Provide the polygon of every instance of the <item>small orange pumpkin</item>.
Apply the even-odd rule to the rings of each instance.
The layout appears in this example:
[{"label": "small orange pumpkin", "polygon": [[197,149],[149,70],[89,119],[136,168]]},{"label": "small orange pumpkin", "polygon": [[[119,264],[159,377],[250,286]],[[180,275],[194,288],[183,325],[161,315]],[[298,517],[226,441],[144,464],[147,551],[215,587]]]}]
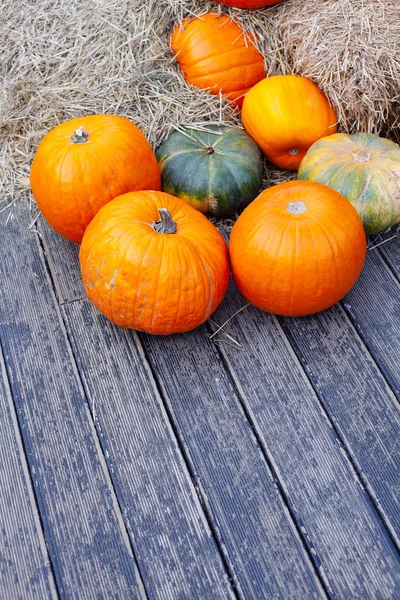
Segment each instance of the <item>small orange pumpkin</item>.
[{"label": "small orange pumpkin", "polygon": [[283,169],[296,170],[309,147],[319,138],[335,133],[337,129],[335,113],[328,100],[316,84],[306,78],[293,75],[277,75],[266,78],[259,82],[249,91],[244,100],[242,112],[242,121],[245,129],[261,148],[268,159],[271,163]]},{"label": "small orange pumpkin", "polygon": [[153,334],[168,334],[189,331],[207,320],[223,299],[229,282],[229,266],[227,245],[217,228],[201,213],[182,200],[163,192],[151,191],[140,191],[123,195],[106,204],[96,215],[85,232],[79,254],[83,283],[89,300],[115,324]]},{"label": "small orange pumpkin", "polygon": [[260,194],[240,215],[232,230],[229,249],[233,276],[238,288],[248,301],[264,311],[286,316],[304,316],[326,309],[341,299],[351,288],[360,274],[366,254],[366,238],[362,223],[356,211],[350,203],[337,192],[322,184],[299,180],[282,183],[269,188]]},{"label": "small orange pumpkin", "polygon": [[254,38],[249,34],[245,33],[241,27],[227,15],[220,16],[216,13],[207,13],[198,17],[187,19],[173,29],[170,41],[171,48],[176,57],[185,78],[188,83],[200,88],[209,90],[212,94],[217,95],[221,92],[224,97],[238,105],[242,105],[244,96],[253,85],[265,77],[264,62],[263,57],[253,44]]},{"label": "small orange pumpkin", "polygon": [[57,126],[43,138],[37,150],[31,167],[30,180],[33,195],[42,213],[51,226],[59,233],[73,242],[80,243],[85,229],[99,209],[113,198],[126,192],[143,189],[160,189],[161,177],[158,163],[148,141],[139,128],[127,119],[120,116],[108,115],[93,115],[69,120]]}]

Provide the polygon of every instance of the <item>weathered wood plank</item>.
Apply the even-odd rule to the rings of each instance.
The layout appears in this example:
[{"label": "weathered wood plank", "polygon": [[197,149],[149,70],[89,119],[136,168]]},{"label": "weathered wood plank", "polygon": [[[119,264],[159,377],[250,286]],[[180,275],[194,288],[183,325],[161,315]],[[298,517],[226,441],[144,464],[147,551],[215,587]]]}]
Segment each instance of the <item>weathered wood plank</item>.
[{"label": "weathered wood plank", "polygon": [[372,253],[379,253],[385,260],[398,280],[400,280],[400,226],[397,226],[395,231],[389,231],[374,238],[369,245],[372,249],[369,251]]},{"label": "weathered wood plank", "polygon": [[187,334],[162,337],[140,335],[146,352],[159,381],[176,429],[180,437],[215,530],[234,572],[238,588],[246,599],[274,598],[308,598],[323,597],[324,593],[316,578],[299,536],[261,451],[250,424],[243,411],[234,388],[218,355],[217,348],[209,342],[205,328],[201,327]]},{"label": "weathered wood plank", "polygon": [[81,274],[78,265],[79,246],[61,236],[48,225],[41,215],[37,222],[38,230],[43,239],[46,255],[46,260],[51,271],[58,301],[61,305],[75,300],[85,298],[86,296],[81,278]]},{"label": "weathered wood plank", "polygon": [[400,416],[398,404],[393,394],[342,308],[339,304],[314,316],[280,320],[285,332],[308,375],[324,407],[358,470],[363,481],[393,536],[398,541],[400,537],[400,457],[399,450]]},{"label": "weathered wood plank", "polygon": [[379,253],[373,251],[368,253],[364,267],[356,286],[345,297],[343,304],[349,314],[359,333],[395,393],[400,399],[400,284]]},{"label": "weathered wood plank", "polygon": [[[400,595],[400,562],[398,553],[353,468],[305,374],[291,348],[276,318],[252,307],[237,313],[246,303],[232,283],[224,302],[212,318],[220,325],[236,314],[215,337],[242,398],[255,430],[276,472],[315,561],[330,593],[336,598],[394,598]],[[231,342],[233,338],[241,347]],[[348,371],[353,370],[349,362]]]},{"label": "weathered wood plank", "polygon": [[149,596],[161,600],[171,600],[180,598],[210,600],[233,598],[226,571],[176,440],[154,381],[134,336],[127,335],[125,331],[112,325],[87,301],[66,304],[63,308],[72,345],[77,356],[79,369],[88,395],[91,400],[101,443],[105,451],[119,502],[127,522],[139,567]]},{"label": "weathered wood plank", "polygon": [[0,597],[15,600],[25,597],[41,600],[58,598],[38,511],[36,504],[18,424],[7,376],[2,352],[0,347],[0,396],[1,400],[0,421],[0,483],[1,487],[0,506]]},{"label": "weathered wood plank", "polygon": [[26,203],[22,201],[13,208],[14,217],[5,225],[6,215],[2,214],[2,243],[0,247],[0,275],[3,283],[0,287],[0,337],[8,368],[11,389],[19,419],[25,447],[60,597],[94,599],[115,597],[144,598],[145,594],[100,448],[60,316],[38,244],[37,236],[28,230],[29,216]]},{"label": "weathered wood plank", "polygon": [[[232,574],[239,595],[247,600],[265,598],[324,598],[325,594],[316,576],[311,563],[258,445],[214,345],[209,343],[206,328],[202,328],[181,336],[156,337],[141,335],[155,375],[161,388],[174,424],[217,536]],[[58,279],[61,300],[68,296],[71,300],[80,298],[80,290],[76,286],[73,297],[66,275]],[[55,235],[42,222],[41,229],[49,254],[56,255],[52,245],[57,243]],[[65,313],[71,315],[76,311],[85,311],[89,314],[97,314],[86,307],[86,303],[76,302],[64,306]],[[66,243],[64,251],[72,250],[64,260],[71,271],[79,272],[73,248]],[[129,352],[142,354],[136,332],[126,332],[128,347],[137,349]],[[74,335],[71,324],[70,335],[78,340],[78,330]],[[102,328],[110,327],[98,316]],[[68,323],[72,324],[72,317],[68,317]],[[79,358],[80,363],[83,370],[83,359]],[[72,272],[70,278],[78,279]]]}]

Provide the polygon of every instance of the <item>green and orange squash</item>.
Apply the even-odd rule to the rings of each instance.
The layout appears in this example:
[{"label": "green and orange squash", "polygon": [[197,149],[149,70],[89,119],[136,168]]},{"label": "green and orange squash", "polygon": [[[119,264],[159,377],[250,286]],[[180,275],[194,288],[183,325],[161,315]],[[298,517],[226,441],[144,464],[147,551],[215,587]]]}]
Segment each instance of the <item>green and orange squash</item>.
[{"label": "green and orange squash", "polygon": [[334,189],[348,199],[358,212],[367,234],[378,233],[400,222],[400,148],[394,142],[374,134],[362,133],[352,134],[338,133],[321,139],[311,146],[300,164],[298,175],[299,179],[320,182]]}]

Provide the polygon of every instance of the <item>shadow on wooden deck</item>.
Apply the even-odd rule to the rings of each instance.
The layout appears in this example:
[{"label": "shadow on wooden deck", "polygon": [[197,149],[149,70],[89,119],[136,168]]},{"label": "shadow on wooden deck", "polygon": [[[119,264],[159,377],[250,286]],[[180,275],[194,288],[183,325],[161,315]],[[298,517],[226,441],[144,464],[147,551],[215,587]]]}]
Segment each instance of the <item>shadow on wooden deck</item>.
[{"label": "shadow on wooden deck", "polygon": [[[0,445],[1,504],[0,509],[0,598],[59,598],[96,599],[120,598],[174,600],[352,598],[356,599],[400,599],[400,490],[399,413],[400,369],[399,236],[369,251],[362,275],[344,301],[315,316],[295,319],[276,318],[249,306],[230,319],[246,303],[233,284],[211,322],[187,334],[155,337],[114,327],[84,298],[76,247],[53,232],[40,218],[32,230],[28,203],[24,201],[1,214],[0,358],[2,363]],[[231,319],[211,341],[210,334],[226,320]]]}]

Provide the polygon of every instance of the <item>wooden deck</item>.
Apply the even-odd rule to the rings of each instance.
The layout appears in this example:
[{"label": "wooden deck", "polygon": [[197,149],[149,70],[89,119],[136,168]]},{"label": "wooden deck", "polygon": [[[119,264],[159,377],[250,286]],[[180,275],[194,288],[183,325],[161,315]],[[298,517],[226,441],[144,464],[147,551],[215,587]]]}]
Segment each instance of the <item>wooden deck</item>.
[{"label": "wooden deck", "polygon": [[1,363],[0,462],[0,596],[1,600],[62,598],[75,599],[239,600],[400,599],[400,334],[400,235],[369,251],[362,276],[343,302],[311,318],[280,319],[249,307],[236,314],[212,340],[210,334],[246,304],[232,283],[226,298],[209,323],[186,335],[154,337],[114,327],[86,300],[80,279],[76,246],[57,235],[40,219],[33,225],[28,200],[0,213],[0,359]]}]

